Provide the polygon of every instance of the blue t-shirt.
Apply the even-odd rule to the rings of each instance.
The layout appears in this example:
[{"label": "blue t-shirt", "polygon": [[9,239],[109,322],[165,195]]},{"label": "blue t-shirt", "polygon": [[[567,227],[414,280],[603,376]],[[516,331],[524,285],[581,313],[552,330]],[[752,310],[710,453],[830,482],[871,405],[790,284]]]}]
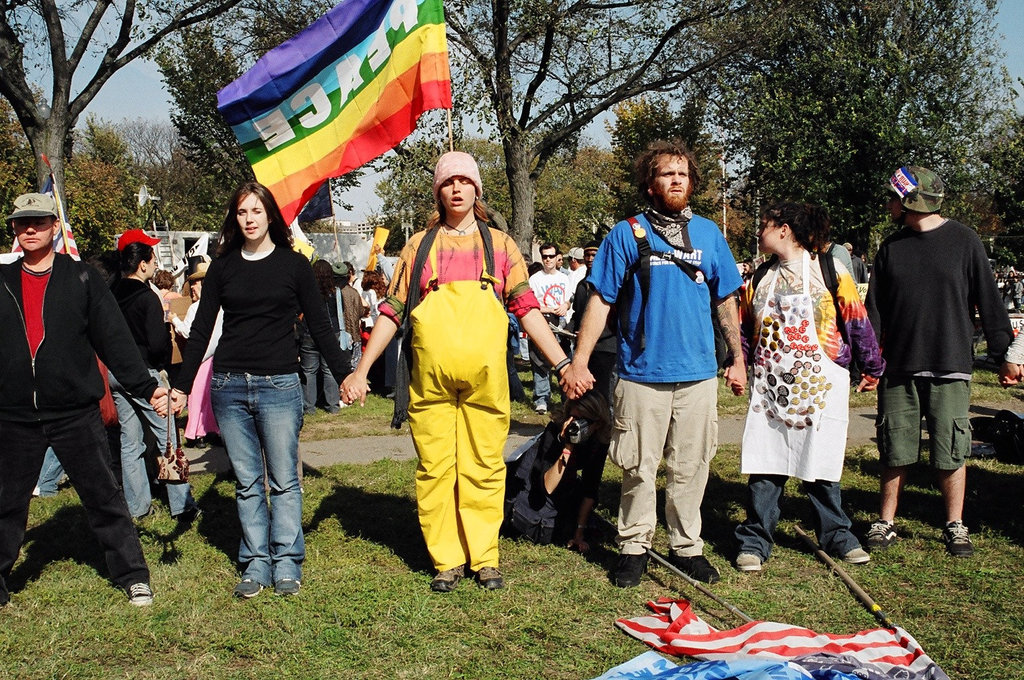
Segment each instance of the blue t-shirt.
[{"label": "blue t-shirt", "polygon": [[[641,334],[638,327],[641,304],[640,284],[636,272],[632,276],[631,293],[619,298],[627,271],[640,257],[629,221],[618,222],[601,244],[588,279],[606,302],[616,304],[619,322],[618,341],[618,371],[621,378],[644,383],[686,382],[706,379],[716,376],[718,370],[711,317],[712,303],[735,292],[743,283],[726,240],[712,221],[695,215],[688,224],[693,253],[674,252],[676,256],[695,265],[704,273],[705,282],[697,284],[672,261],[651,258],[650,284],[642,330],[646,338],[645,348],[641,352]],[[654,232],[646,218],[640,214],[637,219],[646,231],[652,251],[669,252],[675,250]]]}]

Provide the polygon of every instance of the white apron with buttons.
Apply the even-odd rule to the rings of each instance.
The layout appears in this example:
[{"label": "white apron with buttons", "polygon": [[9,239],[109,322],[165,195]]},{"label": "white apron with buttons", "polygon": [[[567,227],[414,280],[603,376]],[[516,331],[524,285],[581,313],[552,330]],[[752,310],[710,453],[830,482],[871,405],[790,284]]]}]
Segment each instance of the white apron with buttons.
[{"label": "white apron with buttons", "polygon": [[759,312],[752,341],[755,345],[751,396],[741,448],[741,473],[746,474],[784,475],[810,481],[817,480],[840,481],[848,428],[850,380],[848,370],[831,360],[819,343],[813,312],[813,299],[809,292],[810,255],[805,250],[802,260],[802,293],[785,295],[775,293],[779,272],[778,266],[768,273],[770,280],[765,304]]}]

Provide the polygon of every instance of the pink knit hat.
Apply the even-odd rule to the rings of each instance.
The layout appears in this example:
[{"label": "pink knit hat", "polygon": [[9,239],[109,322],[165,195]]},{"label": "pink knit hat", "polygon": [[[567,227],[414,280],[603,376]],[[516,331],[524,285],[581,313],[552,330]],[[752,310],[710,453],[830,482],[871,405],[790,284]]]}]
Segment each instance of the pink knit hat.
[{"label": "pink knit hat", "polygon": [[456,176],[465,177],[473,183],[476,189],[477,199],[483,195],[482,183],[477,163],[470,154],[458,151],[452,151],[444,154],[440,157],[435,168],[433,187],[434,199],[439,201],[439,191],[442,184],[449,179]]}]

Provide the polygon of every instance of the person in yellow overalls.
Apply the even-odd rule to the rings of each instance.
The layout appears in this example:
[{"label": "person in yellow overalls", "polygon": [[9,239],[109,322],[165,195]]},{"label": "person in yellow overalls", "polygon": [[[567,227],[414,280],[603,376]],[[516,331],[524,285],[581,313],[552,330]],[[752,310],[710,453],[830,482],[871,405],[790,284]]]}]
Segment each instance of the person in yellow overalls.
[{"label": "person in yellow overalls", "polygon": [[363,355],[354,372],[341,384],[341,398],[347,403],[366,401],[368,371],[409,315],[412,348],[408,416],[419,461],[416,484],[419,521],[436,574],[430,585],[433,591],[450,592],[470,568],[482,588],[501,589],[505,584],[498,566],[498,533],[502,522],[505,475],[503,451],[510,423],[510,397],[505,357],[508,328],[507,306],[558,373],[570,364],[539,310],[539,305],[530,288],[525,262],[512,237],[488,225],[479,170],[473,157],[463,152],[448,152],[437,161],[433,187],[437,209],[425,230],[416,234],[407,242]]}]

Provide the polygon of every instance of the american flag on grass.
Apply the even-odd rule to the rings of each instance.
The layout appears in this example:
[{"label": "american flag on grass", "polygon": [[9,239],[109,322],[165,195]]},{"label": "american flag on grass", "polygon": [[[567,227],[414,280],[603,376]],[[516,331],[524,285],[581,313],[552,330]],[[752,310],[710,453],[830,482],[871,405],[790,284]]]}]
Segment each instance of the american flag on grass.
[{"label": "american flag on grass", "polygon": [[947,676],[924,651],[914,638],[903,629],[871,629],[848,635],[820,633],[801,627],[774,622],[757,621],[729,630],[719,631],[700,619],[692,610],[688,601],[662,598],[655,602],[647,602],[654,615],[618,620],[615,625],[663,653],[688,656],[708,661],[748,658],[790,660],[812,656],[836,655],[874,669],[883,676],[908,680],[949,680]]}]

